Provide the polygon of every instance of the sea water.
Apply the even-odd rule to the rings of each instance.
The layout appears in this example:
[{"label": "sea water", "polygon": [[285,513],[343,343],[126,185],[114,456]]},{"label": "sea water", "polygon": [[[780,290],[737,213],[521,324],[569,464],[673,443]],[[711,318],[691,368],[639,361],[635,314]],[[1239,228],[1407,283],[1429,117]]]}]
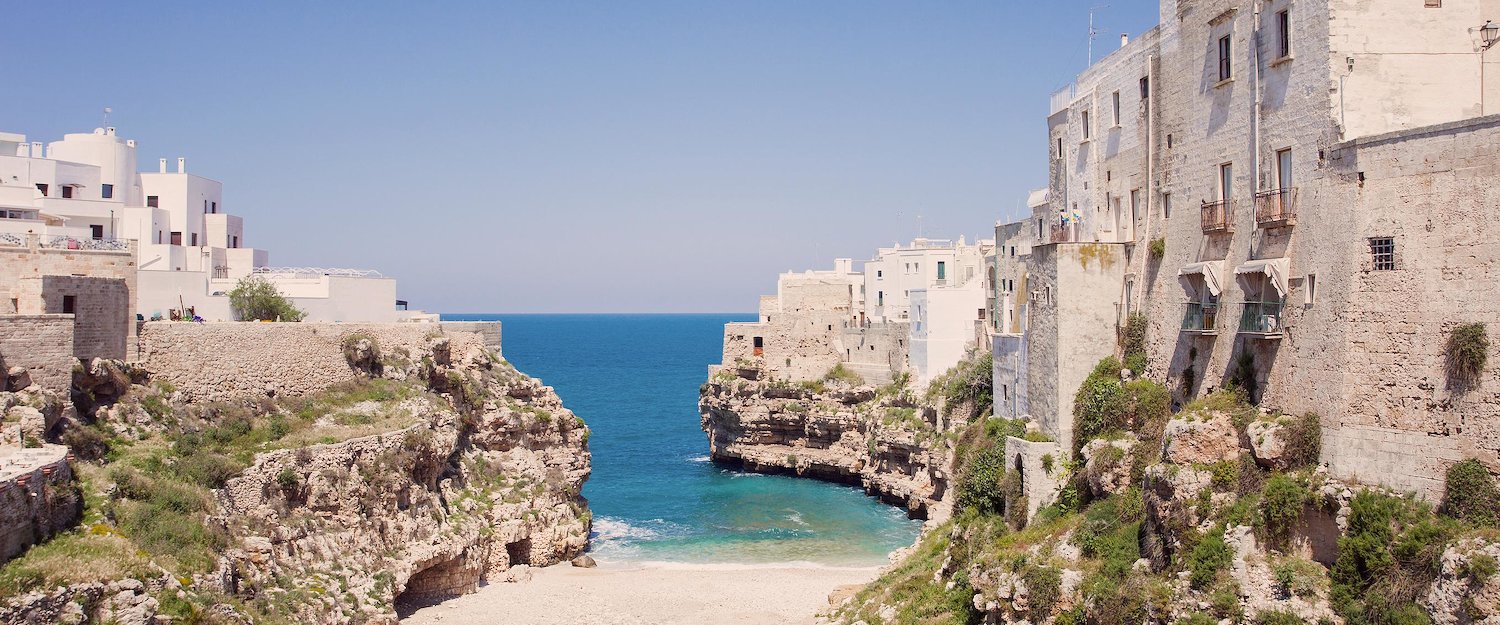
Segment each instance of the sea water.
[{"label": "sea water", "polygon": [[898,508],[885,505],[856,488],[806,479],[741,472],[711,463],[697,408],[698,388],[706,379],[708,365],[720,361],[723,325],[732,321],[754,321],[755,315],[443,315],[444,320],[501,320],[504,357],[521,370],[555,388],[565,404],[589,424],[593,472],[583,491],[594,516],[591,553],[603,562],[648,561],[737,564],[801,562],[841,566],[881,564],[889,552],[912,543],[921,525]]}]

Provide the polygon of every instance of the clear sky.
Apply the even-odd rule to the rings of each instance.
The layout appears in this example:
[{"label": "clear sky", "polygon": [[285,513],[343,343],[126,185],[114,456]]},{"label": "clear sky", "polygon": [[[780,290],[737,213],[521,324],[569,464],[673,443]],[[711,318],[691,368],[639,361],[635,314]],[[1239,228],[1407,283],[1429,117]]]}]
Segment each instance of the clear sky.
[{"label": "clear sky", "polygon": [[832,257],[866,258],[883,245],[925,233],[936,238],[992,238],[994,221],[1015,217],[1029,189],[1045,186],[1047,96],[1086,66],[1089,7],[1098,6],[1096,57],[1156,24],[1157,3],[1147,0],[933,2],[852,0],[782,2],[684,0],[673,2],[380,3],[8,2],[5,97],[0,98],[0,129],[46,142],[99,126],[106,105],[120,134],[139,141],[141,167],[185,155],[190,171],[225,183],[224,210],[245,217],[247,244],[270,250],[272,265],[374,268],[399,279],[400,296],[425,310],[447,312],[697,312],[754,310],[759,294],[773,292],[778,271],[830,267]]}]

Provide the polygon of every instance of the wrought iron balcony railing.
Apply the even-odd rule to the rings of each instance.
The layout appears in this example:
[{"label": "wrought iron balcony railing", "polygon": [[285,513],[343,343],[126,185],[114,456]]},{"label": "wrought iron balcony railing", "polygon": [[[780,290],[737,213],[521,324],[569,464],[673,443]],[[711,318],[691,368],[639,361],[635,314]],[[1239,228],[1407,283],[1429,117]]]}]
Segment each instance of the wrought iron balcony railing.
[{"label": "wrought iron balcony railing", "polygon": [[1258,192],[1255,197],[1256,217],[1257,226],[1262,227],[1288,226],[1296,223],[1296,210],[1297,188],[1286,188]]},{"label": "wrought iron balcony railing", "polygon": [[1284,304],[1280,302],[1245,302],[1242,311],[1239,329],[1240,333],[1260,335],[1269,338],[1278,338],[1283,334],[1282,315]]},{"label": "wrought iron balcony railing", "polygon": [[1182,331],[1204,334],[1217,333],[1217,322],[1218,304],[1213,302],[1188,302],[1182,326]]},{"label": "wrought iron balcony railing", "polygon": [[1228,232],[1233,232],[1233,220],[1237,201],[1230,199],[1211,202],[1203,202],[1201,209],[1201,224],[1203,233]]}]

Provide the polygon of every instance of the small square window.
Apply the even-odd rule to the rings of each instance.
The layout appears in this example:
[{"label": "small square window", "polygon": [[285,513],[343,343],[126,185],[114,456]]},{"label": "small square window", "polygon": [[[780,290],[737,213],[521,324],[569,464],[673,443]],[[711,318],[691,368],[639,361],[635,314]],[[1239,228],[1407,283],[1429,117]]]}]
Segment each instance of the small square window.
[{"label": "small square window", "polygon": [[114,184],[101,184],[101,199],[113,199],[113,192]]},{"label": "small square window", "polygon": [[1390,237],[1374,237],[1369,239],[1369,244],[1372,260],[1372,269],[1377,271],[1396,270],[1396,265],[1394,239]]},{"label": "small square window", "polygon": [[62,308],[62,314],[74,314],[76,310],[76,295],[66,295],[63,297]]},{"label": "small square window", "polygon": [[155,208],[159,207],[159,197],[154,195],[148,195],[146,202],[147,207]]}]

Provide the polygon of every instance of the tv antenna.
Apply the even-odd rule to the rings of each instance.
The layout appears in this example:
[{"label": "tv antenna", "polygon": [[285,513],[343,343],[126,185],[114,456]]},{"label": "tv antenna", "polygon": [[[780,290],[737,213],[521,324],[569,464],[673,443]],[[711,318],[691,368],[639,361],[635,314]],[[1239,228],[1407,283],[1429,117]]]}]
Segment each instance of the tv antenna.
[{"label": "tv antenna", "polygon": [[1093,58],[1092,55],[1093,44],[1098,31],[1095,27],[1095,13],[1109,7],[1109,5],[1097,5],[1090,8],[1089,13],[1088,46],[1088,65],[1091,66]]},{"label": "tv antenna", "polygon": [[112,107],[105,107],[103,110],[103,127],[108,128],[109,124],[109,117],[112,112]]}]

